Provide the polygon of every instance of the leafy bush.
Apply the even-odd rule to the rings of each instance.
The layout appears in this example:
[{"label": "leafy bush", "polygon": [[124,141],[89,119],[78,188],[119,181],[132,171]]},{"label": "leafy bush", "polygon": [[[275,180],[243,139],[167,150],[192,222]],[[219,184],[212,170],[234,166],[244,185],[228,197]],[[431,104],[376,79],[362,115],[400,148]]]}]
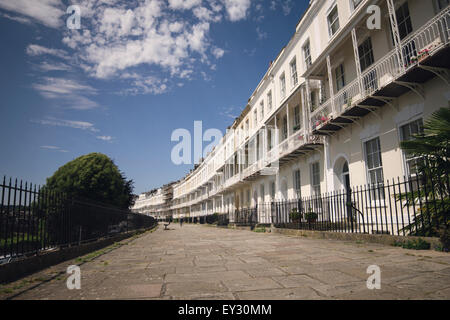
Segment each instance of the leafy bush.
[{"label": "leafy bush", "polygon": [[298,210],[297,208],[293,208],[290,213],[290,216],[291,220],[296,221],[298,221],[302,219],[302,215]]},{"label": "leafy bush", "polygon": [[317,220],[318,216],[318,214],[314,212],[307,212],[305,215],[305,219],[309,222],[315,222]]},{"label": "leafy bush", "polygon": [[396,242],[395,241],[394,246],[401,247],[405,249],[420,250],[428,250],[431,248],[431,244],[428,242],[420,238],[416,240],[409,240],[406,242]]}]

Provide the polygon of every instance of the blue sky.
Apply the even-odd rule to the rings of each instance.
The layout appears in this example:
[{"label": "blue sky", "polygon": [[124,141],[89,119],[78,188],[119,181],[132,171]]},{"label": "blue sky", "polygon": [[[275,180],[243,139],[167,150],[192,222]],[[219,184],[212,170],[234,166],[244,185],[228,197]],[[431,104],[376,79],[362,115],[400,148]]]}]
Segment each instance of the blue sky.
[{"label": "blue sky", "polygon": [[[176,166],[171,162],[171,150],[177,144],[171,141],[172,132],[180,127],[193,132],[194,121],[202,121],[204,130],[214,128],[224,131],[243,108],[268,67],[295,32],[295,27],[309,1],[255,0],[141,0],[126,1],[112,0],[0,0],[0,91],[1,95],[0,122],[0,174],[16,177],[40,184],[64,163],[91,152],[102,152],[111,157],[127,177],[135,181],[135,192],[140,193],[181,178],[192,168],[188,165]],[[65,12],[72,3],[81,7],[81,30],[71,30],[65,25],[69,15]]]}]

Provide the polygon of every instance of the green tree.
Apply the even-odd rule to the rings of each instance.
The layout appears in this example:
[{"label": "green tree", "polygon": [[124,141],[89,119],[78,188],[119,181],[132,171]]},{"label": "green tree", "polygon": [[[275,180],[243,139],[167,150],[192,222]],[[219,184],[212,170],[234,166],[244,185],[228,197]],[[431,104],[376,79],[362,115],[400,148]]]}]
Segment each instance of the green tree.
[{"label": "green tree", "polygon": [[413,223],[405,228],[415,235],[440,236],[444,249],[448,250],[450,247],[450,239],[449,235],[450,227],[449,217],[450,213],[450,191],[449,180],[450,158],[450,108],[441,108],[432,115],[424,124],[424,133],[414,136],[413,140],[401,142],[401,147],[404,151],[416,157],[422,158],[418,165],[418,177],[421,186],[418,191],[412,191],[401,195],[404,199],[410,203],[414,201],[417,203],[419,198],[428,200],[431,204],[424,204],[418,211],[419,213],[414,220]]},{"label": "green tree", "polygon": [[133,203],[133,181],[127,179],[110,158],[104,154],[96,153],[92,153],[81,157],[69,162],[57,170],[52,177],[48,178],[44,188],[52,192],[64,194],[91,200],[123,209],[128,209]]}]

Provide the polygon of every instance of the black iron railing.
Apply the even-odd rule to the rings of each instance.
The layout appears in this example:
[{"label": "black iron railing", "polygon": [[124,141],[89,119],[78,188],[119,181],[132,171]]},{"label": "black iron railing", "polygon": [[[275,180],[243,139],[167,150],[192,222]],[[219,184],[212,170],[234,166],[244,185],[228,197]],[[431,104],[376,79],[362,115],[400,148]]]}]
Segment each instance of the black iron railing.
[{"label": "black iron railing", "polygon": [[361,186],[350,189],[326,193],[319,196],[306,197],[290,200],[259,204],[255,207],[236,211],[235,218],[235,224],[250,225],[272,223],[275,227],[282,228],[352,233],[385,234],[404,236],[410,235],[421,236],[439,236],[439,229],[442,225],[446,225],[450,216],[450,189],[449,176],[434,178],[429,178],[424,175],[388,181],[382,184]]},{"label": "black iron railing", "polygon": [[240,209],[235,211],[234,222],[236,225],[245,226],[254,226],[259,223],[258,222],[257,207],[253,208],[248,208]]},{"label": "black iron railing", "polygon": [[75,245],[122,233],[154,226],[156,222],[153,218],[108,206],[103,204],[78,198],[71,197],[65,194],[50,191],[32,184],[25,182],[4,178],[0,185],[0,263],[25,255],[37,253],[43,250]]}]

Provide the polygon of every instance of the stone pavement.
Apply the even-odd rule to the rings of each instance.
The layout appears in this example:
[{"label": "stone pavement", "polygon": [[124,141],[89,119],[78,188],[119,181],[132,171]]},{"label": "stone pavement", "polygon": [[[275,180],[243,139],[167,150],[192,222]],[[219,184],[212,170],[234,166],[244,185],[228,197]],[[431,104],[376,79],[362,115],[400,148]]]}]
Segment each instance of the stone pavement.
[{"label": "stone pavement", "polygon": [[[167,232],[161,227],[153,233],[148,233],[114,248],[90,261],[81,263],[82,259],[69,261],[45,270],[0,289],[0,298],[27,299],[224,299],[438,299],[450,299],[450,254],[431,251],[415,251],[381,245],[290,237],[276,234],[266,234],[185,224],[182,228],[172,224]],[[66,286],[67,266],[79,263],[81,270],[81,290],[68,290]],[[369,276],[366,271],[370,265],[378,265],[381,269],[381,290],[367,290],[366,282]]]}]

